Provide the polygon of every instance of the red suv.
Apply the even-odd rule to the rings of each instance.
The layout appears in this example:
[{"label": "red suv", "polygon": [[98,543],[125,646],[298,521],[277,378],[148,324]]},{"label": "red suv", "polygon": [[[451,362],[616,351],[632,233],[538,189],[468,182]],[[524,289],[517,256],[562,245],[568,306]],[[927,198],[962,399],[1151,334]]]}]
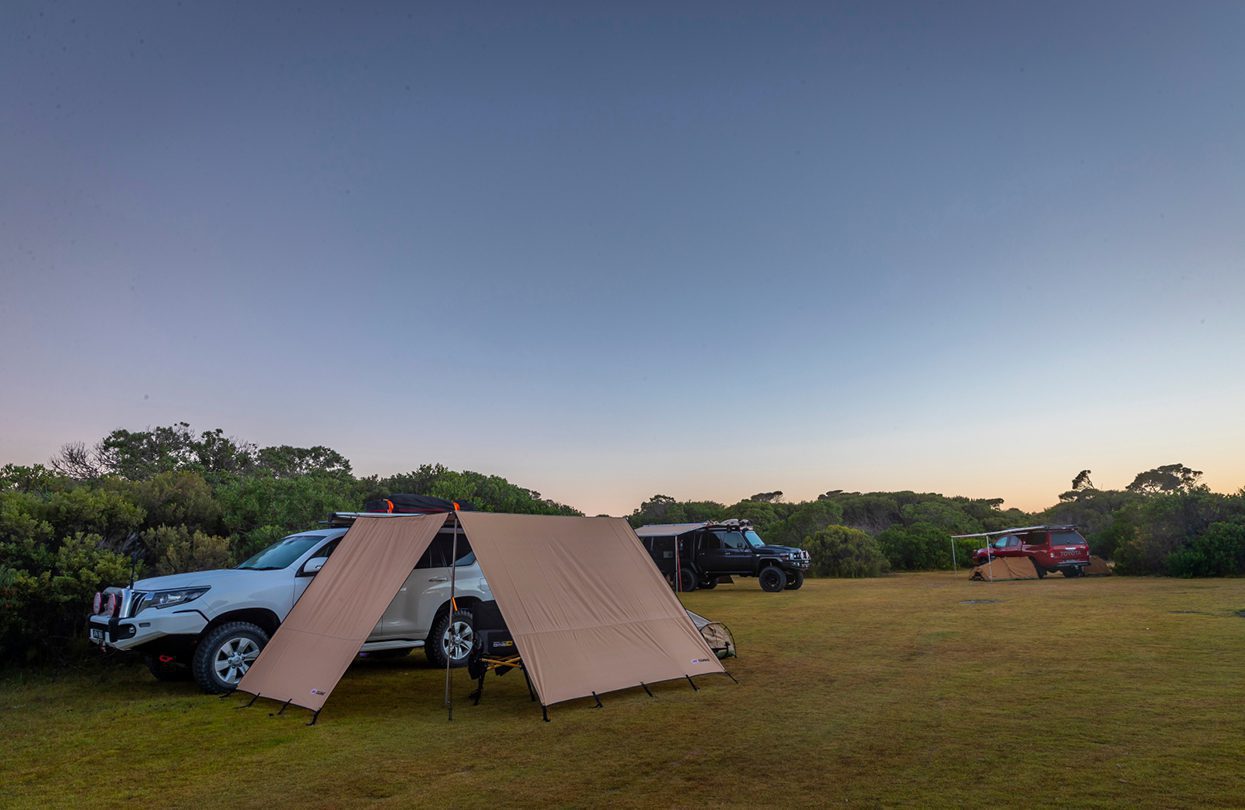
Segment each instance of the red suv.
[{"label": "red suv", "polygon": [[973,564],[985,564],[989,558],[1002,556],[1013,557],[1028,557],[1032,559],[1039,577],[1055,571],[1061,571],[1067,578],[1083,575],[1085,566],[1089,565],[1089,551],[1087,543],[1074,526],[1033,526],[965,536],[966,537],[990,537],[989,547],[977,549],[973,555]]}]

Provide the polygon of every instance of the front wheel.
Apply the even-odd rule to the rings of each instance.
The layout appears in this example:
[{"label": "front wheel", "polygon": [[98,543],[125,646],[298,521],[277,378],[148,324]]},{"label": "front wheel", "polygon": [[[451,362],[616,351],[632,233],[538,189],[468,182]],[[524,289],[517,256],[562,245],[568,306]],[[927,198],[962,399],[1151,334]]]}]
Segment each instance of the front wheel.
[{"label": "front wheel", "polygon": [[788,590],[797,590],[801,588],[804,583],[805,576],[803,572],[798,570],[790,573],[785,589]]},{"label": "front wheel", "polygon": [[267,633],[258,626],[248,622],[229,622],[213,629],[201,640],[195,651],[192,662],[192,672],[195,680],[203,691],[217,694],[233,691],[254,662],[269,639]]},{"label": "front wheel", "polygon": [[427,658],[434,667],[445,668],[448,660],[450,668],[458,668],[466,665],[474,643],[474,633],[473,616],[469,610],[461,609],[454,612],[452,618],[448,612],[440,616],[435,623],[425,646]]},{"label": "front wheel", "polygon": [[780,592],[786,588],[788,579],[786,572],[775,566],[769,566],[760,573],[758,578],[762,589],[767,592]]}]

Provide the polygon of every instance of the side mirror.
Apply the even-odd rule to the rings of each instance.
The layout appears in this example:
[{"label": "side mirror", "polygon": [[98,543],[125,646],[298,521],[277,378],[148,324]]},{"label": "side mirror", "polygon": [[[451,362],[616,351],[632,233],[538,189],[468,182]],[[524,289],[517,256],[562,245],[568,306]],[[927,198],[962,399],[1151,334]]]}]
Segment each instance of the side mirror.
[{"label": "side mirror", "polygon": [[321,570],[327,560],[327,557],[317,557],[309,560],[305,563],[300,574],[302,576],[313,576]]}]

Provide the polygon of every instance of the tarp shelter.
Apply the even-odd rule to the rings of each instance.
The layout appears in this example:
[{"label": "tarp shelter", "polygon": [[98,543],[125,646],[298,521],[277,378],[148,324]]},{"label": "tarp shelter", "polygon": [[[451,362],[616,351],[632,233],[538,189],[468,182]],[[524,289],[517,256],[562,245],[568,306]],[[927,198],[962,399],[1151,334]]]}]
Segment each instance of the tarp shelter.
[{"label": "tarp shelter", "polygon": [[1038,575],[1033,561],[1027,557],[994,557],[990,562],[975,567],[970,576],[971,580],[993,581],[1006,580],[1037,579]]},{"label": "tarp shelter", "polygon": [[[623,519],[460,512],[456,513],[523,660],[537,696],[543,706],[582,697],[678,678],[726,672]],[[448,515],[363,517],[357,520],[238,685],[237,690],[318,711]]]}]

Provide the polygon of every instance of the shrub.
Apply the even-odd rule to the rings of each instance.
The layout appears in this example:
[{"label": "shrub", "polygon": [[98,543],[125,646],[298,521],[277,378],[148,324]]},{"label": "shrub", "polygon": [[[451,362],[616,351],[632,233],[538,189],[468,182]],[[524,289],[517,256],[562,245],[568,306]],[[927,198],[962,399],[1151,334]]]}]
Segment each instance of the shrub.
[{"label": "shrub", "polygon": [[864,531],[840,525],[832,525],[815,533],[804,540],[803,545],[812,558],[812,573],[816,576],[839,577],[875,577],[887,572],[889,566],[876,540]]},{"label": "shrub", "polygon": [[1226,576],[1245,573],[1245,525],[1235,523],[1215,522],[1187,545],[1171,553],[1166,560],[1167,573],[1173,576],[1188,577]]},{"label": "shrub", "polygon": [[[909,571],[952,568],[951,539],[948,532],[927,523],[918,523],[908,527],[894,526],[878,534],[878,543],[892,569]],[[976,547],[977,543],[969,543],[969,552]]]}]

